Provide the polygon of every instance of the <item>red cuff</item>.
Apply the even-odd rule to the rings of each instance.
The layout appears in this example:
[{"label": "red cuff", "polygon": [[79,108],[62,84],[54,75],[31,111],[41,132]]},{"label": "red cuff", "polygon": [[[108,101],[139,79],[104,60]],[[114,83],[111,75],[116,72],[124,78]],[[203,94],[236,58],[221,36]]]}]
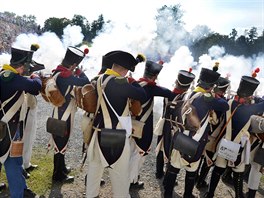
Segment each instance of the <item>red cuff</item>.
[{"label": "red cuff", "polygon": [[75,71],[75,75],[80,76],[80,74],[83,72],[81,70],[77,68]]},{"label": "red cuff", "polygon": [[128,77],[128,82],[131,83],[135,82],[136,80],[134,78],[130,77]]}]

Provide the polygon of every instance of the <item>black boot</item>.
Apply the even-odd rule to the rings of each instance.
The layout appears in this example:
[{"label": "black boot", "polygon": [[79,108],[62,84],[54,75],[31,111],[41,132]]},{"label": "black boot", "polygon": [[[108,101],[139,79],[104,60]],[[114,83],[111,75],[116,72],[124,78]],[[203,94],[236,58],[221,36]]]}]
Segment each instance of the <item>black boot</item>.
[{"label": "black boot", "polygon": [[233,184],[232,169],[231,167],[227,167],[225,171],[222,176],[222,180],[225,184],[230,185],[232,186]]},{"label": "black boot", "polygon": [[247,198],[255,198],[255,197],[257,190],[255,190],[249,189],[247,193]]},{"label": "black boot", "polygon": [[23,168],[22,173],[25,178],[25,179],[29,179],[30,178],[30,174],[24,169]]},{"label": "black boot", "polygon": [[205,188],[209,187],[208,186],[205,180],[210,169],[210,167],[208,167],[205,160],[204,160],[203,164],[201,168],[200,175],[198,176],[196,185],[197,189],[200,189],[198,190]]},{"label": "black boot", "polygon": [[62,162],[63,172],[68,175],[71,171],[71,168],[66,166],[65,161],[65,157],[63,154]]},{"label": "black boot", "polygon": [[178,172],[179,174],[179,169],[177,169],[173,167],[170,165],[168,165],[168,168],[164,176],[163,184],[164,190],[164,198],[172,198],[173,196],[173,192]]},{"label": "black boot", "polygon": [[26,189],[24,189],[24,198],[34,198],[39,196],[30,189],[28,188]]},{"label": "black boot", "polygon": [[163,152],[161,151],[160,150],[156,158],[156,172],[155,174],[157,179],[161,179],[164,175],[164,170],[163,172],[164,165],[164,161]]},{"label": "black boot", "polygon": [[193,190],[195,184],[196,172],[190,172],[186,171],[185,182],[185,188],[183,198],[193,198],[196,197],[192,194]]},{"label": "black boot", "polygon": [[207,198],[212,198],[214,197],[214,193],[217,186],[219,182],[221,175],[224,173],[225,169],[226,168],[222,168],[215,166],[212,172],[211,178],[210,180],[208,193],[207,191],[204,197]]},{"label": "black boot", "polygon": [[244,198],[243,191],[243,173],[241,173],[233,172],[233,180],[235,191],[235,197],[238,198]]},{"label": "black boot", "polygon": [[65,164],[63,163],[64,157],[64,155],[60,153],[58,153],[54,155],[54,165],[53,178],[52,176],[53,181],[60,182],[72,182],[74,181],[74,177],[72,176],[67,176],[67,175],[64,171],[64,166]]}]

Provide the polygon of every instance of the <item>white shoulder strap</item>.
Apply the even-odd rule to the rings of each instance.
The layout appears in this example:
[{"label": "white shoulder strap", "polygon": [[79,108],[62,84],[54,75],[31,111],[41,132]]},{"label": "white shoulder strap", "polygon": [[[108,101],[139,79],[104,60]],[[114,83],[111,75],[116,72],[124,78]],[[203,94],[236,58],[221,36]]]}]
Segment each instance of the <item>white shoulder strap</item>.
[{"label": "white shoulder strap", "polygon": [[[195,99],[202,95],[201,91],[200,93],[199,91],[198,93],[196,93],[192,96],[190,98],[190,95],[188,95],[182,106],[183,109],[187,104],[191,104],[193,101]],[[185,123],[186,115],[190,113],[191,113],[192,109],[190,106],[185,112],[183,112],[182,116],[183,124]]]},{"label": "white shoulder strap", "polygon": [[1,107],[4,108],[6,104],[10,103],[8,102],[10,101],[16,96],[17,92],[17,90],[14,95],[8,99],[3,102],[2,103]]},{"label": "white shoulder strap", "polygon": [[106,128],[106,126],[110,127],[111,126],[111,122],[110,115],[108,111],[104,100],[103,99],[103,90],[106,86],[106,85],[109,81],[110,79],[114,77],[115,76],[108,76],[104,81],[103,83],[103,75],[102,75],[98,78],[97,83],[97,89],[98,97],[97,108],[96,112],[98,110],[100,106],[101,106],[103,113],[102,112],[104,121],[105,125]]},{"label": "white shoulder strap", "polygon": [[[150,115],[153,109],[154,104],[154,100],[153,100],[150,106],[143,116],[141,117],[140,121],[142,122],[146,122],[146,121]],[[142,105],[142,109],[143,108],[151,101],[149,100],[144,104]]]},{"label": "white shoulder strap", "polygon": [[[18,99],[10,109],[5,113],[3,108],[2,105],[1,106],[2,112],[3,110],[4,115],[1,120],[7,123],[8,123],[11,118],[12,118],[22,105],[24,101],[24,95],[25,93],[24,90]],[[2,104],[6,104],[8,103],[5,103],[5,100]],[[10,101],[9,98],[8,100]]]},{"label": "white shoulder strap", "polygon": [[120,117],[112,106],[107,97],[104,91],[104,90],[106,86],[106,85],[110,79],[114,77],[115,76],[108,76],[104,81],[104,83],[103,81],[101,85],[102,89],[102,93],[104,97],[104,98],[107,102],[114,113],[119,120],[119,116]]},{"label": "white shoulder strap", "polygon": [[[225,137],[227,140],[231,140],[232,132],[232,121],[231,121],[227,124],[226,129],[226,133]],[[226,118],[227,120],[230,116],[231,118],[231,109],[233,101],[234,100],[230,100],[228,101],[229,107],[229,109],[226,113]]]}]

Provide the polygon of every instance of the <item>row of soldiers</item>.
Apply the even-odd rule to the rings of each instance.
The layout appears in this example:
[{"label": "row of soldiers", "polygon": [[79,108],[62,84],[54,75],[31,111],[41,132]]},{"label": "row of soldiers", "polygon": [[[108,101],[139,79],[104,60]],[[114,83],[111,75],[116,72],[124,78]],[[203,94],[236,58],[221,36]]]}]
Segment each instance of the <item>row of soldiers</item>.
[{"label": "row of soldiers", "polygon": [[[103,56],[102,63],[102,69],[97,76],[90,81],[86,75],[78,66],[85,56],[86,52],[74,47],[68,47],[64,59],[53,71],[53,76],[56,76],[56,84],[64,100],[60,106],[54,106],[51,117],[55,121],[51,122],[57,130],[61,130],[62,134],[52,133],[49,143],[49,149],[54,148],[54,169],[52,178],[54,182],[72,182],[75,177],[69,176],[71,169],[65,165],[65,154],[72,129],[73,121],[76,110],[76,97],[73,91],[77,86],[93,85],[96,93],[96,107],[94,112],[86,112],[84,117],[93,117],[88,121],[84,119],[85,128],[91,125],[90,135],[91,139],[84,145],[87,156],[87,162],[86,197],[98,197],[103,170],[108,167],[112,188],[112,197],[130,197],[128,188],[141,188],[145,185],[140,180],[140,170],[150,150],[153,136],[153,114],[154,96],[165,97],[162,131],[158,139],[157,150],[159,150],[157,157],[157,168],[156,177],[161,178],[164,174],[163,170],[164,161],[166,165],[164,179],[164,197],[172,197],[176,176],[183,167],[186,171],[185,188],[184,197],[192,197],[192,189],[194,188],[198,167],[203,156],[208,167],[214,164],[213,176],[206,197],[213,197],[220,176],[227,165],[233,167],[236,197],[242,197],[241,177],[246,162],[244,156],[248,156],[245,145],[250,145],[248,131],[244,128],[251,115],[259,115],[263,113],[264,104],[262,99],[252,97],[253,93],[259,84],[258,80],[249,76],[243,76],[235,97],[229,100],[224,97],[224,93],[230,82],[219,75],[216,66],[213,70],[202,68],[196,88],[189,94],[188,90],[196,76],[190,71],[180,70],[173,90],[157,85],[156,80],[162,68],[162,62],[157,63],[149,60],[146,61],[143,77],[137,80],[127,76],[128,71],[134,71],[138,63],[145,60],[140,54],[136,58],[128,52],[120,51],[112,51]],[[1,74],[1,105],[1,118],[8,126],[8,134],[0,141],[1,153],[1,161],[5,166],[11,197],[23,197],[28,191],[22,172],[22,156],[16,157],[10,156],[11,145],[15,139],[23,139],[23,125],[20,121],[25,121],[22,111],[23,103],[21,99],[25,91],[36,96],[43,86],[39,76],[32,74],[29,79],[22,76],[27,69],[26,65],[33,64],[28,70],[34,71],[34,66],[32,59],[32,51],[22,50],[12,48],[10,65],[4,65]],[[227,140],[239,143],[243,140],[240,147],[237,159],[233,162],[220,157],[214,154],[217,146],[212,154],[206,151],[209,135],[217,144],[224,136]],[[140,102],[140,113],[133,113],[131,105],[135,100]],[[186,152],[189,141],[196,145],[194,154]],[[137,137],[134,133],[136,125],[141,124],[141,135]],[[5,116],[14,105],[16,110],[12,116]],[[217,133],[215,128],[225,128]],[[193,124],[193,118],[199,123]],[[187,107],[188,113],[182,107]],[[204,176],[200,175],[201,181]]]},{"label": "row of soldiers", "polygon": [[[233,172],[233,182],[235,190],[235,197],[243,197],[243,174],[245,169],[245,165],[251,161],[252,167],[248,183],[249,190],[247,194],[248,197],[254,197],[258,188],[263,164],[255,163],[254,158],[257,150],[261,150],[263,146],[263,138],[256,134],[256,127],[250,126],[250,119],[251,115],[260,115],[253,118],[263,122],[263,118],[259,117],[263,112],[263,98],[253,97],[253,93],[259,85],[259,81],[252,76],[243,76],[235,96],[226,98],[226,92],[231,82],[226,78],[220,77],[216,66],[211,70],[202,68],[199,78],[197,86],[186,98],[186,93],[195,77],[192,73],[185,71],[180,71],[174,91],[178,93],[174,101],[164,100],[164,111],[162,117],[165,121],[158,137],[158,152],[156,164],[156,178],[162,178],[164,174],[164,162],[166,162],[166,169],[163,182],[164,188],[164,197],[168,198],[173,196],[173,191],[177,175],[181,169],[186,169],[184,197],[193,197],[192,192],[196,182],[197,188],[207,187],[205,179],[211,167],[213,168],[208,190],[203,197],[214,197],[214,193],[221,176],[227,167],[231,167]],[[192,101],[192,108],[196,110],[198,118],[201,122],[199,128],[195,128],[188,126],[188,119],[182,120],[178,119],[184,114],[179,110],[180,100],[183,97],[185,101]],[[183,133],[200,143],[199,144],[192,156],[188,151],[193,143],[192,141],[177,137],[179,132]],[[228,142],[228,144],[236,143],[238,147],[237,153],[231,152],[236,157],[232,158],[228,152],[223,155],[221,151],[230,148],[221,142]],[[259,151],[258,158],[263,158]],[[198,96],[199,91],[203,93]],[[181,144],[178,139],[183,141]],[[263,134],[263,126],[261,132]],[[184,81],[181,77],[184,76]]]}]

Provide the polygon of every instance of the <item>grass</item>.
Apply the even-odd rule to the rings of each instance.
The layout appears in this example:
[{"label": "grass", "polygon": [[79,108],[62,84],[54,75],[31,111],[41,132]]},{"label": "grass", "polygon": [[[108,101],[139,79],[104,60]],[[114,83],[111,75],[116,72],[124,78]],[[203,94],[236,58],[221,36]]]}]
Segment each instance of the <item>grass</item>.
[{"label": "grass", "polygon": [[[30,178],[26,180],[27,186],[34,192],[40,195],[44,195],[45,194],[51,189],[52,183],[53,163],[53,152],[48,152],[50,153],[46,154],[46,150],[42,148],[34,148],[33,151],[33,155],[31,161],[32,164],[37,164],[38,168],[30,173]],[[8,185],[6,178],[5,173],[4,167],[2,167],[1,179],[0,180],[1,182],[5,182]]]}]

